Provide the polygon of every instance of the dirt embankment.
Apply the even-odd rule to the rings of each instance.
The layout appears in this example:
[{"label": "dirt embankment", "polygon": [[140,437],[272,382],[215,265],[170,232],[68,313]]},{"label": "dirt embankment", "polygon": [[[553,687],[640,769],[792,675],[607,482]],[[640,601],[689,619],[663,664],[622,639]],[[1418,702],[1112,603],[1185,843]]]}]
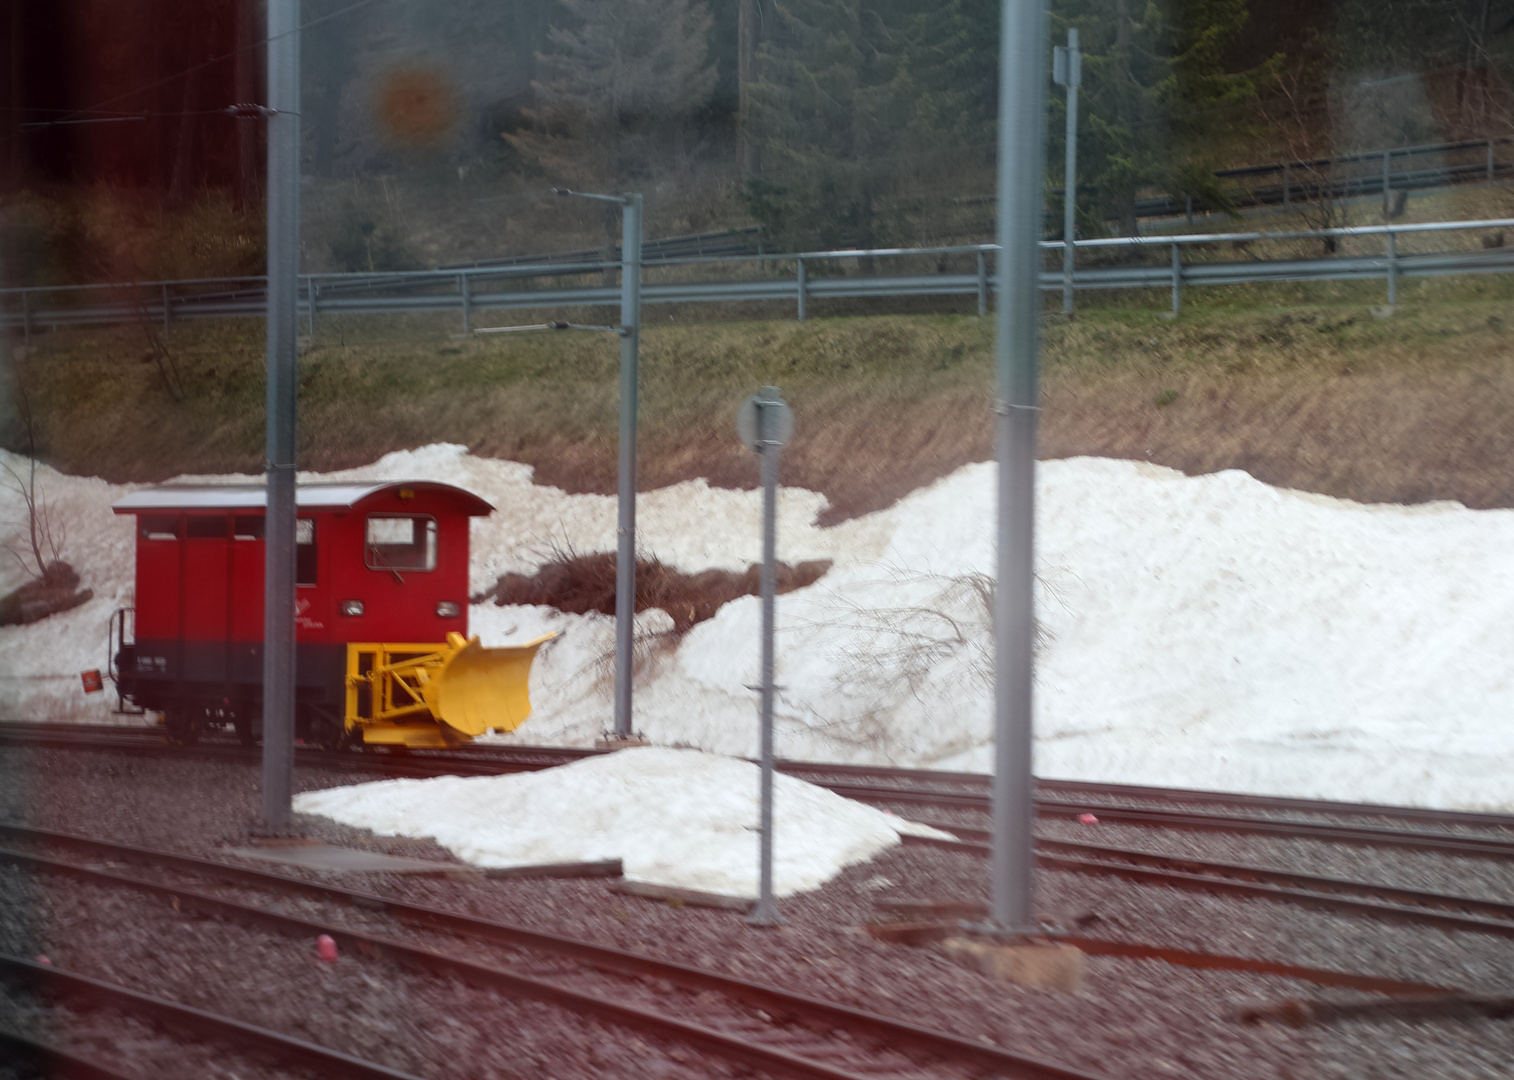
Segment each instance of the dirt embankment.
[{"label": "dirt embankment", "polygon": [[[1044,327],[1040,443],[1043,456],[1099,455],[1146,460],[1194,473],[1237,467],[1274,484],[1364,501],[1458,500],[1476,508],[1514,505],[1514,316],[1505,324],[1506,300],[1408,306],[1388,318],[1374,317],[1365,303],[1256,309],[1191,309],[1176,321],[1134,307],[1097,309]],[[723,486],[755,486],[757,462],[735,439],[734,409],[761,385],[778,385],[795,409],[798,430],[782,458],[783,482],[825,492],[833,521],[882,508],[909,491],[993,452],[990,321],[949,314],[653,325],[643,334],[639,481],[645,489],[699,476]],[[301,465],[319,470],[361,464],[393,449],[446,440],[535,466],[538,481],[576,491],[613,493],[616,467],[616,351],[586,335],[449,340],[444,327],[420,320],[342,325],[332,320],[302,359]],[[43,458],[70,472],[143,482],[191,472],[259,471],[263,456],[263,357],[260,324],[174,327],[170,373],[130,329],[48,335],[11,362],[12,389],[24,389]],[[11,416],[5,445],[22,448]]]}]

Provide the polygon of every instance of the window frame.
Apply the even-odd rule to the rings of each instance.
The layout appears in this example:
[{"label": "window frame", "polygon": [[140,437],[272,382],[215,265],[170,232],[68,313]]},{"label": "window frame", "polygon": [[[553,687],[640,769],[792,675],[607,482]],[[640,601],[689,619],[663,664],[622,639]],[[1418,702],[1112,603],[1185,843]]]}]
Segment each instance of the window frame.
[{"label": "window frame", "polygon": [[[373,571],[395,573],[427,573],[436,571],[439,561],[439,526],[435,515],[420,513],[373,512],[365,515],[364,522],[363,559],[365,567]],[[370,526],[376,520],[407,520],[412,522],[412,537],[415,527],[413,523],[424,522],[424,532],[420,542],[407,545],[377,544],[370,539]],[[402,547],[423,552],[425,565],[404,565],[392,564],[380,558],[376,560],[378,549],[385,547],[391,548]]]}]

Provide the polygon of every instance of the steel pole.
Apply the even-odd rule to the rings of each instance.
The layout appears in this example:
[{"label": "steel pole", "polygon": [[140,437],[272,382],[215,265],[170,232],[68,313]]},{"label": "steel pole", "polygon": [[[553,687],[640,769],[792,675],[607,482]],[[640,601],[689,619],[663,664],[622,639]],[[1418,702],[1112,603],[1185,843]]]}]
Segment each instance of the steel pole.
[{"label": "steel pole", "polygon": [[1074,309],[1075,216],[1076,196],[1077,116],[1080,77],[1079,34],[1078,28],[1069,28],[1067,50],[1067,80],[1064,179],[1064,231],[1062,305],[1063,312],[1070,315]]},{"label": "steel pole", "polygon": [[295,688],[294,602],[295,598],[296,449],[299,222],[300,85],[299,0],[268,0],[267,80],[269,103],[267,138],[267,337],[265,584],[263,676],[263,826],[271,831],[288,831],[291,821]]},{"label": "steel pole", "polygon": [[992,921],[1001,932],[1030,930],[1032,889],[1031,784],[1034,493],[1036,445],[1039,239],[1042,200],[1046,21],[1045,0],[1002,0],[998,170],[998,300],[996,309],[997,457],[998,466],[997,577],[994,599],[995,659],[995,765],[992,798]]},{"label": "steel pole", "polygon": [[625,194],[623,208],[619,445],[618,482],[618,538],[616,592],[616,644],[614,730],[616,739],[633,738],[632,713],[633,636],[636,542],[636,490],[638,378],[642,228],[642,195],[634,193]]},{"label": "steel pole", "polygon": [[767,387],[758,398],[758,451],[761,456],[761,479],[763,495],[762,552],[760,583],[762,630],[760,685],[760,762],[759,893],[757,902],[747,918],[752,925],[773,926],[781,922],[772,897],[772,870],[773,826],[772,797],[774,760],[773,720],[776,565],[776,496],[781,443],[776,428],[781,399],[777,388]]}]

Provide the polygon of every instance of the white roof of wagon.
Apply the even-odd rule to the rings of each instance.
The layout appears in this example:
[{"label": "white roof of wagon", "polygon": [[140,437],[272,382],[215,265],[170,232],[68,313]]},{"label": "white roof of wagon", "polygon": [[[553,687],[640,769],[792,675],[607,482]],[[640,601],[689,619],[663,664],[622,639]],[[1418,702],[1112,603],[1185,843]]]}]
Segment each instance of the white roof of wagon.
[{"label": "white roof of wagon", "polygon": [[[158,510],[237,509],[266,509],[267,497],[265,484],[165,484],[139,490],[114,503],[112,509],[118,513],[135,513]],[[323,508],[334,509],[351,507],[369,496],[388,490],[407,488],[446,491],[469,503],[469,513],[488,513],[493,507],[461,488],[430,481],[332,482],[299,484],[296,493],[297,507],[313,509]]]}]

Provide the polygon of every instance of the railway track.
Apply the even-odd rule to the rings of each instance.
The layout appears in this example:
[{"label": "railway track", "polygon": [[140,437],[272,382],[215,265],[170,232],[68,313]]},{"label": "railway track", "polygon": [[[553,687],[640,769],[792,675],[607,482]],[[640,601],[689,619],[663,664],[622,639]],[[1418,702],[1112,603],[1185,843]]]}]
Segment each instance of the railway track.
[{"label": "railway track", "polygon": [[[387,962],[429,975],[454,978],[510,996],[533,998],[640,1033],[672,1041],[768,1074],[838,1080],[909,1080],[913,1078],[991,1075],[1038,1080],[1096,1080],[1093,1075],[901,1020],[642,954],[297,878],[171,853],[108,843],[81,836],[3,824],[0,862],[36,873],[67,876],[92,885],[138,892],[170,905],[179,913],[230,921],[281,934],[310,938],[330,934],[346,955]],[[331,907],[315,916],[309,901]]]},{"label": "railway track", "polygon": [[[346,1080],[420,1080],[408,1073],[226,1016],[159,997],[10,954],[0,953],[0,982],[23,986],[26,991],[76,1010],[118,1012],[185,1040],[230,1047],[236,1052],[274,1068],[310,1070],[323,1077],[340,1077]],[[17,1032],[0,1029],[0,1047],[5,1048],[8,1063],[28,1066],[44,1077],[67,1077],[76,1080],[136,1080],[140,1073],[57,1044]]]},{"label": "railway track", "polygon": [[[1037,865],[1045,869],[1095,876],[1117,877],[1147,885],[1166,886],[1185,891],[1286,903],[1353,916],[1510,938],[1514,938],[1514,905],[1470,897],[1375,884],[1350,879],[1277,870],[1263,866],[1196,859],[1136,849],[1041,839],[1035,841]],[[986,858],[992,853],[989,844],[906,836],[903,843],[955,851]]]},{"label": "railway track", "polygon": [[[1075,820],[1092,813],[1101,824],[1364,846],[1450,857],[1507,861],[1514,858],[1514,816],[1064,781],[1040,781],[1035,810],[1042,821]],[[1514,938],[1514,904],[1238,862],[1196,858],[1121,844],[1097,844],[1043,836],[1037,839],[1037,862],[1046,869],[1129,880],[1141,884],[1291,904],[1353,916]],[[910,837],[905,842],[930,845],[982,857],[989,856],[987,828],[960,818],[988,814],[990,778],[977,774],[787,761],[779,769],[851,798],[920,815],[921,809],[955,812],[955,820],[922,820],[957,837],[949,841]],[[484,746],[452,751],[395,755],[300,751],[301,764],[379,771],[387,776],[484,775],[544,768],[594,755],[597,751],[544,747]],[[69,724],[28,728],[0,725],[0,741],[154,752],[161,739],[155,728],[74,730]],[[163,747],[166,752],[255,760],[257,752],[229,743],[187,748]]]},{"label": "railway track", "polygon": [[[1496,938],[1514,939],[1514,904],[1450,893],[1480,879],[1502,880],[1495,858],[1484,872],[1464,861],[1510,843],[1510,817],[1172,790],[1052,781],[1040,783],[1038,859],[1056,893],[1091,895],[1065,875],[1098,876],[1171,890],[1277,904],[1278,925],[1306,926],[1281,905],[1334,913],[1351,922],[1329,923],[1367,942],[1391,938],[1371,924],[1384,921],[1456,933],[1462,950],[1491,949]],[[456,916],[348,890],[317,900],[309,882],[275,886],[228,883],[225,874],[279,877],[214,862],[197,870],[161,868],[177,857],[88,846],[96,841],[0,826],[0,865],[40,858],[39,851],[67,848],[72,866],[33,869],[35,873],[122,873],[119,864],[160,866],[146,877],[193,915],[236,921],[257,917],[214,910],[214,903],[237,903],[300,922],[265,928],[307,939],[328,932],[355,961],[389,964],[547,1002],[581,1016],[593,1015],[655,1043],[684,1045],[710,1060],[740,1061],[764,1074],[878,1077],[953,1076],[972,1072],[937,1044],[891,1058],[873,1051],[911,1047],[902,1036],[836,1026],[813,999],[777,1000],[783,988],[752,983],[739,996],[697,980],[728,977],[699,966],[668,974],[616,966],[636,961],[581,957],[522,939],[491,937],[500,930],[451,928],[427,919]],[[1270,914],[1261,915],[1262,940],[1234,934],[1211,938],[1161,924],[1174,908],[1154,890],[1127,893],[1092,892],[1114,905],[1107,911],[1094,899],[1093,914],[1116,915],[1110,922],[1049,922],[1050,934],[1093,956],[1154,960],[1177,966],[1278,976],[1367,993],[1391,1018],[1397,1009],[1473,1008],[1468,992],[1455,990],[1463,968],[1388,963],[1380,976],[1307,964],[1357,967],[1359,953],[1297,946],[1287,935],[1272,940]],[[791,762],[784,768],[806,779],[897,808],[957,835],[940,846],[976,858],[987,854],[988,778],[982,775]],[[594,751],[485,745],[444,752],[340,754],[301,751],[301,765],[373,771],[380,775],[488,774],[546,767],[593,755]],[[881,921],[869,930],[884,940],[919,943],[983,919],[969,867],[939,879],[956,881],[962,896],[902,898],[899,892],[873,899]],[[31,730],[0,724],[0,745],[39,745],[256,762],[258,753],[230,742],[167,748],[155,729]],[[1370,848],[1391,849],[1395,833],[1429,847],[1401,864],[1431,868],[1420,889],[1334,877],[1332,846],[1350,842],[1312,832],[1322,828],[1367,835]],[[1317,848],[1178,839],[1185,832],[1231,832],[1266,826],[1284,828],[1283,840],[1319,839]],[[1122,813],[1137,815],[1107,831],[1118,841],[1085,842],[1101,833],[1068,822],[1091,809],[1108,825]],[[1382,864],[1365,876],[1395,881],[1399,862],[1361,851],[1351,858]],[[1289,851],[1316,850],[1316,875],[1287,869]],[[649,1016],[597,1013],[598,1005],[565,997],[574,994],[638,1010]],[[1254,847],[1269,861],[1282,851],[1281,867],[1247,863]],[[784,1053],[833,1070],[816,1072],[780,1056]],[[1150,942],[1117,940],[1137,925]],[[300,903],[277,898],[285,887],[301,890]],[[1225,955],[1211,951],[1221,939],[1235,952],[1261,955]],[[1153,925],[1129,911],[1164,912]],[[662,1021],[685,1023],[700,1031],[674,1031]],[[1221,850],[1231,861],[1191,857]],[[427,955],[413,957],[393,951],[403,945]],[[1204,822],[1197,830],[1184,828],[1184,816]],[[406,893],[434,903],[430,889]],[[952,1014],[942,1014],[934,1022],[952,1028]],[[990,1074],[1023,1075],[978,1064]],[[709,1042],[707,1030],[731,1042]],[[484,972],[446,964],[482,965]],[[984,1044],[961,1040],[976,1053]],[[446,958],[429,968],[433,952]]]},{"label": "railway track", "polygon": [[[1423,851],[1442,855],[1503,860],[1514,859],[1514,815],[1443,810],[1063,780],[1038,780],[1035,807],[1041,819],[1076,819],[1090,812],[1105,824],[1294,839]],[[991,807],[990,778],[981,774],[780,760],[777,769],[850,798],[877,805],[987,814]],[[297,764],[344,770],[375,771],[390,776],[489,775],[554,767],[603,752],[576,748],[475,745],[462,750],[364,754],[300,748],[296,755]],[[260,752],[228,741],[187,747],[167,746],[158,727],[0,723],[0,744],[131,751],[259,762]],[[948,822],[939,826],[971,839],[973,826]]]}]

